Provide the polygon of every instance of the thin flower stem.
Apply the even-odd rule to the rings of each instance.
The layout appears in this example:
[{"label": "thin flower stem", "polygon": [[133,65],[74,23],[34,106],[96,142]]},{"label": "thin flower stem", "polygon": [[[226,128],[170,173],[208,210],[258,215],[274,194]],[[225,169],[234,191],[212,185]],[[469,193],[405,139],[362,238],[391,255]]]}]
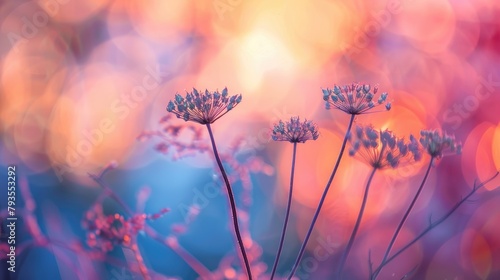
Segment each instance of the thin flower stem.
[{"label": "thin flower stem", "polygon": [[293,142],[293,147],[292,164],[291,168],[290,185],[287,206],[286,213],[282,231],[280,242],[275,261],[273,267],[270,280],[274,279],[274,277],[279,261],[279,260],[284,242],[290,212],[292,200],[293,185],[294,179],[295,162],[296,158],[296,154],[297,142]]},{"label": "thin flower stem", "polygon": [[308,242],[314,228],[316,222],[319,216],[319,214],[323,205],[332,182],[338,169],[339,165],[345,149],[355,117],[355,115],[351,115],[350,121],[338,156],[336,163],[329,179],[323,193],[315,213],[313,217],[312,221],[301,247],[298,255],[288,279],[289,280],[292,278],[298,267],[305,251]]},{"label": "thin flower stem", "polygon": [[368,179],[365,189],[362,202],[358,216],[354,227],[348,242],[341,259],[338,272],[338,278],[336,279],[341,279],[344,266],[351,249],[353,244],[363,216],[365,207],[368,197],[369,190],[372,180],[377,169],[378,168],[374,167]]},{"label": "thin flower stem", "polygon": [[231,186],[228,178],[217,150],[213,134],[211,127],[209,123],[206,124],[208,130],[215,158],[225,183],[230,204],[231,212],[231,216],[235,232],[240,249],[249,279],[252,279],[251,269],[240,232],[238,223],[237,214],[237,210],[235,201]]},{"label": "thin flower stem", "polygon": [[429,226],[412,240],[409,242],[390,257],[379,265],[375,272],[379,271],[386,265],[393,260],[410,247],[424,236],[430,231],[437,226],[442,223],[448,218],[464,203],[481,188],[492,180],[499,175],[499,171],[497,173],[487,180],[478,185],[474,185],[473,189],[464,197],[457,203],[444,215],[441,218],[434,222],[429,224]]},{"label": "thin flower stem", "polygon": [[[398,225],[396,230],[387,248],[381,263],[384,263],[386,259],[387,259],[394,244],[402,228],[414,206],[426,182],[432,166],[434,160],[433,156],[430,161],[423,179],[417,191],[403,217]],[[372,280],[375,280],[381,271],[382,267],[381,268],[373,273],[371,277]]]},{"label": "thin flower stem", "polygon": [[121,206],[127,213],[127,214],[132,216],[135,214],[133,210],[120,198],[118,196],[102,179],[103,172],[100,176],[99,176],[89,173],[87,173],[91,179],[93,179],[98,185],[102,187],[106,194],[107,195]]}]

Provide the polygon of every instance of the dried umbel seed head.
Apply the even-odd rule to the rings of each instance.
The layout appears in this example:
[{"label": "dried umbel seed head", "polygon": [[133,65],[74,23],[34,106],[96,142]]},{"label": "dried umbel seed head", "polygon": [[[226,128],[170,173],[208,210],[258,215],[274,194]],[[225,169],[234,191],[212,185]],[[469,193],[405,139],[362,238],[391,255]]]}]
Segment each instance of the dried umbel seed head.
[{"label": "dried umbel seed head", "polygon": [[211,124],[231,110],[241,102],[242,98],[241,94],[238,95],[228,96],[228,91],[225,87],[220,94],[218,91],[210,92],[207,90],[203,93],[194,88],[192,92],[187,92],[185,98],[179,94],[176,94],[174,100],[169,102],[167,106],[167,111],[172,113],[186,121],[191,121],[203,124]]},{"label": "dried umbel seed head", "polygon": [[352,144],[352,147],[348,153],[352,156],[358,156],[371,166],[378,169],[391,168],[396,168],[402,163],[409,163],[413,161],[418,161],[421,157],[421,153],[415,139],[411,136],[410,141],[406,141],[402,138],[396,137],[390,130],[378,131],[371,126],[357,126],[353,138],[351,134],[350,140]]},{"label": "dried umbel seed head", "polygon": [[309,140],[316,140],[319,136],[318,130],[316,125],[311,121],[305,120],[301,123],[299,116],[293,117],[288,121],[284,122],[281,119],[278,124],[275,124],[272,133],[272,139],[275,141],[287,141],[293,143],[303,143]]},{"label": "dried umbel seed head", "polygon": [[445,133],[441,133],[436,130],[432,131],[428,130],[422,130],[420,134],[421,134],[420,143],[428,154],[432,157],[439,159],[444,156],[452,154],[461,154],[462,146],[456,142],[454,136],[449,135]]},{"label": "dried umbel seed head", "polygon": [[385,105],[385,110],[391,110],[391,103],[387,101],[388,94],[384,92],[376,99],[375,95],[378,93],[378,86],[372,87],[366,84],[351,83],[353,84],[342,86],[335,85],[332,89],[322,89],[324,99],[326,103],[326,109],[338,109],[352,115],[357,115],[366,113],[376,107],[381,105]]}]

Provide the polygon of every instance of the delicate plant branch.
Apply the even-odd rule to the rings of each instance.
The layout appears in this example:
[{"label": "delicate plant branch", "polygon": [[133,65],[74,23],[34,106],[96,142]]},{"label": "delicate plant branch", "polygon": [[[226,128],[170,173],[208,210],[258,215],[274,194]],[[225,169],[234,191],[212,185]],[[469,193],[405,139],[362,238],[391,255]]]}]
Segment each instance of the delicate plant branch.
[{"label": "delicate plant branch", "polygon": [[433,223],[432,223],[423,231],[412,240],[405,245],[390,257],[379,265],[375,270],[374,274],[378,273],[383,267],[393,260],[410,247],[424,236],[430,231],[443,222],[448,218],[464,203],[481,188],[488,183],[498,176],[500,172],[498,172],[490,178],[483,182],[478,185],[474,185],[473,189],[464,197],[453,207],[444,215],[439,219]]},{"label": "delicate plant branch", "polygon": [[[381,262],[382,263],[386,260],[389,255],[392,248],[402,228],[414,206],[426,182],[432,166],[435,158],[431,156],[431,159],[429,163],[423,179],[420,185],[409,206],[398,225],[390,241],[385,253]],[[371,278],[372,280],[376,279],[381,270],[377,271],[379,272],[374,273],[372,277]]]},{"label": "delicate plant branch", "polygon": [[409,277],[416,272],[416,271],[418,267],[418,265],[416,266],[410,271],[404,275],[402,276],[400,280],[403,280]]},{"label": "delicate plant branch", "polygon": [[292,278],[298,267],[305,251],[308,242],[314,228],[316,222],[329,190],[337,171],[347,143],[354,120],[356,115],[351,115],[351,116],[347,130],[335,165],[322,195],[308,231],[302,244],[298,255],[288,279],[289,280]]},{"label": "delicate plant branch", "polygon": [[[17,255],[26,255],[26,250],[37,247],[42,248],[52,253],[56,259],[62,262],[73,271],[78,279],[84,279],[83,272],[83,268],[78,268],[70,258],[64,253],[56,249],[64,249],[73,253],[79,256],[83,256],[89,260],[102,262],[117,267],[127,268],[132,271],[138,273],[140,272],[138,268],[106,255],[100,251],[89,251],[84,249],[79,241],[70,242],[54,239],[46,236],[42,231],[34,214],[36,208],[36,203],[30,191],[26,178],[23,177],[19,179],[19,188],[25,204],[24,208],[17,210],[19,215],[23,217],[26,229],[32,239],[22,243],[17,248]],[[6,210],[0,211],[0,217],[2,218],[7,215]],[[99,202],[104,196],[101,194],[98,199]],[[104,170],[102,175],[108,170]]]},{"label": "delicate plant branch", "polygon": [[[242,94],[230,96],[226,87],[220,92],[199,91],[195,89],[184,96],[176,94],[174,99],[168,103],[166,110],[181,119],[207,126],[214,157],[225,183],[235,235],[241,254],[230,254],[219,263],[219,268],[212,272],[179,244],[178,236],[186,230],[188,223],[180,226],[172,225],[172,233],[165,237],[146,223],[162,216],[168,209],[152,215],[142,214],[149,191],[138,194],[137,207],[130,207],[102,180],[105,174],[116,167],[115,162],[109,165],[96,175],[88,174],[103,190],[96,199],[94,205],[85,215],[84,225],[88,231],[88,245],[99,250],[86,250],[80,242],[52,239],[42,231],[34,213],[35,205],[25,178],[20,179],[20,188],[26,206],[18,211],[23,218],[30,240],[17,246],[18,254],[34,247],[41,247],[50,251],[55,258],[73,271],[78,279],[89,278],[89,262],[77,264],[72,259],[72,253],[79,259],[98,260],[117,266],[126,267],[146,280],[156,279],[157,273],[146,266],[136,238],[142,232],[171,249],[191,267],[203,279],[252,279],[252,271],[248,256],[252,259],[254,277],[261,279],[268,267],[258,260],[262,249],[255,243],[247,242],[248,253],[242,237],[251,242],[248,212],[251,201],[251,172],[259,171],[268,174],[273,171],[256,157],[252,157],[242,164],[236,159],[237,147],[221,154],[217,150],[211,124],[226,114],[241,102]],[[298,268],[327,195],[340,164],[347,142],[356,136],[349,154],[360,157],[373,167],[366,184],[362,201],[355,224],[342,256],[337,272],[340,279],[361,224],[368,198],[369,190],[376,171],[385,168],[395,168],[410,160],[418,161],[421,157],[418,141],[411,135],[409,144],[402,138],[397,138],[388,130],[378,132],[371,126],[357,129],[350,135],[356,115],[379,112],[373,109],[380,105],[387,110],[391,110],[391,103],[387,101],[388,93],[382,93],[378,99],[374,99],[379,88],[368,85],[353,83],[345,86],[335,86],[331,89],[322,89],[326,108],[340,110],[351,116],[337,159],[319,202],[288,279],[292,278]],[[419,143],[432,158],[418,189],[397,227],[379,266],[375,270],[370,251],[368,257],[370,280],[375,280],[385,265],[398,256],[435,227],[442,223],[478,190],[497,176],[498,172],[491,178],[478,185],[474,183],[473,189],[442,217],[434,222],[429,217],[429,225],[424,231],[390,257],[391,251],[428,178],[433,162],[450,153],[460,153],[461,145],[456,143],[454,137],[441,132],[423,130]],[[165,125],[161,131],[145,132],[138,139],[143,140],[153,136],[164,141],[155,147],[162,154],[171,154],[174,159],[192,155],[198,152],[210,152],[210,144],[202,139],[203,127],[169,124],[170,117],[166,116],[159,122]],[[270,279],[275,277],[283,247],[292,203],[297,144],[317,139],[319,134],[316,125],[307,120],[301,123],[299,117],[292,117],[289,122],[280,121],[272,130],[272,139],[276,141],[287,141],[294,144],[287,206],[278,248]],[[136,261],[127,264],[105,255],[116,246],[121,246],[131,249]],[[131,218],[126,218],[121,214],[104,215],[103,202],[108,197],[117,202]],[[231,184],[237,180],[242,181],[243,195],[241,207],[237,208]],[[183,139],[185,129],[190,130],[191,137],[188,142]],[[417,265],[413,270],[404,275],[401,279],[409,278],[417,269]],[[233,269],[238,260],[245,269]],[[222,163],[233,172],[228,175]],[[5,250],[5,244],[0,244],[0,251]],[[2,209],[0,217],[6,215]]]},{"label": "delicate plant branch", "polygon": [[235,202],[234,197],[230,183],[217,150],[216,144],[210,124],[211,123],[206,123],[206,125],[210,138],[215,158],[225,183],[231,210],[231,216],[236,236],[237,240],[242,256],[244,265],[246,269],[248,277],[251,280],[252,278],[251,269],[240,232],[238,223],[236,203]]},{"label": "delicate plant branch", "polygon": [[289,190],[287,206],[285,218],[284,222],[281,236],[278,250],[276,256],[276,257],[271,274],[271,280],[275,278],[274,277],[279,261],[286,233],[287,226],[290,212],[293,194],[292,195],[293,189],[294,176],[295,164],[296,156],[297,142],[294,142],[293,145],[292,165],[291,167],[290,186]]},{"label": "delicate plant branch", "polygon": [[[204,279],[212,279],[210,271],[194,257],[188,253],[176,242],[175,243],[169,242],[169,238],[162,237],[158,232],[149,226],[145,224],[144,230],[150,237],[173,250],[176,254],[180,257],[197,273]],[[97,200],[101,200],[107,195],[124,208],[128,215],[132,216],[136,213],[126,204],[125,204],[121,198],[117,196],[115,192],[102,180],[102,176],[110,170],[115,167],[111,164],[106,167],[99,175],[88,174],[104,191],[104,196],[100,196]]]},{"label": "delicate plant branch", "polygon": [[364,193],[362,202],[358,216],[354,227],[346,247],[340,261],[338,273],[338,279],[341,279],[342,277],[343,268],[344,266],[353,244],[363,216],[366,203],[368,199],[368,195],[370,186],[373,178],[377,169],[378,168],[374,167],[368,178]]}]

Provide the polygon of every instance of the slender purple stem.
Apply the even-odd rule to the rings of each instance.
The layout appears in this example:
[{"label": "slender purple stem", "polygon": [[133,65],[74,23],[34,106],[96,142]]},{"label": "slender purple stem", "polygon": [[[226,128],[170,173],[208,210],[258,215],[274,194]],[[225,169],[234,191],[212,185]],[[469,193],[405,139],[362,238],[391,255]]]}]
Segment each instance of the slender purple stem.
[{"label": "slender purple stem", "polygon": [[378,168],[374,167],[368,179],[365,189],[362,202],[358,216],[354,227],[348,242],[341,259],[338,272],[338,279],[341,279],[344,266],[351,249],[361,222],[368,197],[369,190],[372,180],[377,169]]},{"label": "slender purple stem", "polygon": [[[417,191],[403,217],[398,225],[396,230],[387,248],[381,263],[384,263],[387,259],[394,244],[402,228],[414,206],[426,182],[432,166],[434,160],[434,156],[430,161],[423,179]],[[374,272],[371,278],[373,280],[375,280],[382,269],[382,267],[379,267],[381,268]]]},{"label": "slender purple stem", "polygon": [[492,180],[499,175],[498,171],[494,176],[476,186],[476,184],[471,191],[456,204],[444,215],[439,219],[434,222],[429,224],[429,226],[412,240],[409,242],[390,257],[379,265],[379,266],[374,273],[381,270],[382,268],[410,247],[424,236],[430,231],[443,222],[448,218],[464,203],[481,188]]},{"label": "slender purple stem", "polygon": [[275,261],[273,267],[270,280],[274,279],[274,277],[279,261],[279,260],[284,242],[290,212],[292,200],[293,185],[294,177],[295,164],[296,154],[297,143],[295,142],[294,141],[293,146],[292,164],[291,168],[290,185],[286,213],[282,231],[280,242]]},{"label": "slender purple stem", "polygon": [[238,223],[237,214],[237,210],[235,201],[231,186],[228,178],[217,150],[213,134],[211,127],[209,123],[206,124],[208,130],[215,158],[225,183],[230,204],[231,212],[231,216],[235,232],[240,249],[243,259],[243,261],[247,271],[248,277],[251,280],[252,278],[251,269],[240,232]]},{"label": "slender purple stem", "polygon": [[354,121],[355,115],[351,115],[350,121],[338,156],[336,163],[329,179],[323,193],[315,213],[313,217],[312,221],[301,247],[298,255],[288,279],[289,280],[292,278],[298,267],[305,251],[308,242],[314,228],[316,222],[319,216],[319,214],[323,205],[332,182],[338,169],[339,165],[345,149],[347,141],[349,137],[352,126]]}]

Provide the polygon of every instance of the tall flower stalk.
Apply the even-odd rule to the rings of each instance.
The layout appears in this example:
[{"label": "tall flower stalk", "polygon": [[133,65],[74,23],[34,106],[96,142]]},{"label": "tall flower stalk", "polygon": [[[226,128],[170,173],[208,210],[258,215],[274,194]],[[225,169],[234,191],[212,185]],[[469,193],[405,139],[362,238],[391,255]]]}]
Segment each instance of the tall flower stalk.
[{"label": "tall flower stalk", "polygon": [[351,130],[354,120],[357,115],[368,113],[374,108],[384,104],[386,110],[391,110],[391,103],[387,101],[388,93],[383,93],[378,100],[373,101],[378,90],[377,86],[373,88],[367,84],[352,83],[351,85],[339,86],[335,85],[332,89],[322,89],[325,106],[327,110],[334,108],[344,112],[351,116],[346,133],[344,137],[340,151],[332,171],[319,202],[316,210],[310,225],[288,279],[291,279],[295,273],[305,252],[305,249],[309,240],[329,190],[340,164]]},{"label": "tall flower stalk", "polygon": [[429,232],[436,227],[448,219],[461,205],[467,201],[480,189],[497,177],[500,173],[498,170],[494,175],[485,181],[478,184],[475,183],[471,191],[465,196],[457,203],[447,212],[442,217],[435,221],[430,223],[420,234],[416,236],[410,241],[403,246],[395,253],[382,262],[378,267],[372,274],[370,277],[372,277],[375,273],[380,271],[383,267],[396,258],[405,251],[422,238]]},{"label": "tall flower stalk", "polygon": [[290,121],[284,122],[280,120],[279,123],[274,126],[272,133],[272,139],[275,141],[287,141],[293,144],[293,149],[291,170],[289,191],[287,205],[285,217],[281,235],[279,245],[277,252],[270,279],[273,279],[278,265],[283,246],[287,228],[293,195],[293,184],[294,178],[297,143],[304,143],[309,140],[316,140],[319,136],[316,125],[311,122],[306,120],[301,123],[299,117],[292,117]]},{"label": "tall flower stalk", "polygon": [[353,229],[345,249],[340,260],[338,272],[338,279],[341,279],[344,266],[351,250],[361,223],[368,198],[369,191],[372,180],[377,170],[389,168],[396,168],[402,163],[420,159],[420,154],[413,141],[408,143],[403,139],[398,138],[391,132],[387,130],[383,131],[376,131],[370,126],[363,127],[357,126],[355,136],[351,139],[352,143],[352,147],[348,153],[352,156],[357,156],[373,168],[368,178],[359,212]]},{"label": "tall flower stalk", "polygon": [[342,275],[344,266],[349,254],[352,247],[363,216],[367,200],[368,200],[368,195],[372,180],[378,168],[373,167],[368,178],[365,188],[362,202],[357,218],[356,222],[349,239],[340,261],[338,272],[338,279],[342,279]]},{"label": "tall flower stalk", "polygon": [[[399,234],[412,210],[423,189],[426,182],[432,166],[435,161],[438,160],[448,153],[456,153],[460,154],[461,150],[461,145],[456,143],[454,138],[446,134],[442,134],[437,131],[428,131],[424,130],[421,133],[420,143],[424,149],[431,157],[422,181],[410,204],[405,212],[396,229],[391,239],[382,259],[381,264],[386,262]],[[378,269],[374,271],[370,277],[373,280],[377,278],[383,267],[382,265]],[[416,144],[416,141],[414,137],[410,137],[411,141]]]},{"label": "tall flower stalk", "polygon": [[249,262],[241,235],[238,222],[236,205],[233,192],[226,172],[219,155],[211,126],[214,122],[234,108],[241,102],[242,98],[241,94],[239,95],[228,96],[228,91],[225,87],[220,94],[218,91],[212,92],[206,91],[202,93],[195,89],[191,92],[186,93],[184,98],[180,94],[176,94],[175,99],[167,104],[167,111],[172,113],[186,121],[191,121],[199,123],[206,126],[209,134],[212,147],[217,164],[225,183],[230,207],[232,221],[236,237],[240,250],[245,268],[249,279],[252,279],[251,267]]}]

